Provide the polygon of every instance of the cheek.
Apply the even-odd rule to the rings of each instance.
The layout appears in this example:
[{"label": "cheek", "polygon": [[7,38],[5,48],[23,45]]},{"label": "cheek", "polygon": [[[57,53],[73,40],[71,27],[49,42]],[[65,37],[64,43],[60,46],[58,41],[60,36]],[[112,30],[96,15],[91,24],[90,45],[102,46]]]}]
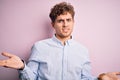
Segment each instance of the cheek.
[{"label": "cheek", "polygon": [[73,30],[73,24],[70,28],[70,30]]},{"label": "cheek", "polygon": [[61,28],[57,27],[54,28],[56,32],[61,32]]},{"label": "cheek", "polygon": [[71,29],[74,27],[74,23],[70,23],[69,26]]}]

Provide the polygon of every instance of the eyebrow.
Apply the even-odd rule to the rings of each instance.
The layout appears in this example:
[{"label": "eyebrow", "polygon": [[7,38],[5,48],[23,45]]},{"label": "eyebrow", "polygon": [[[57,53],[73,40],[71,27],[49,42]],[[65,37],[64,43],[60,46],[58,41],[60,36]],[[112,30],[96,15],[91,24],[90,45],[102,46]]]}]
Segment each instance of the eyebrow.
[{"label": "eyebrow", "polygon": [[[66,20],[70,20],[68,19],[72,20],[72,18],[68,18]],[[65,19],[59,19],[57,21],[63,20]]]}]

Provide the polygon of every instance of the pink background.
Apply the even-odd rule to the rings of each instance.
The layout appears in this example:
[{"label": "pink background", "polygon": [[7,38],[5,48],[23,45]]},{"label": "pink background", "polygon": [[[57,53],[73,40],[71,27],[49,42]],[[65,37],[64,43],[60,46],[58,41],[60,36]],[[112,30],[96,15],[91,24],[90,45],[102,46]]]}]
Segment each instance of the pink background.
[{"label": "pink background", "polygon": [[[91,61],[92,63],[92,74],[97,77],[99,73],[105,72],[120,71],[120,42],[120,0],[65,0],[68,2],[72,3],[72,4],[75,8],[76,13],[75,18],[75,25],[73,34],[73,38],[83,44],[89,49]],[[50,20],[48,16],[51,7],[55,4],[62,1],[63,0],[10,0],[0,0],[0,53],[4,51],[12,53],[18,56],[27,61],[29,57],[31,47],[32,47],[33,43],[39,40],[45,39],[53,35],[53,30],[50,24]],[[18,75],[17,70],[6,68],[0,67],[0,80],[18,80]],[[0,55],[0,59],[6,59],[6,58]]]}]

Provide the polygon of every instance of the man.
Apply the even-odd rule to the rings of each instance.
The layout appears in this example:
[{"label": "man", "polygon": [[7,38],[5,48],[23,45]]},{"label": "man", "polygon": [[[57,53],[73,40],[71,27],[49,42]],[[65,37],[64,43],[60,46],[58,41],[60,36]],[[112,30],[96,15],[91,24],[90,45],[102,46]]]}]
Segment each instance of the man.
[{"label": "man", "polygon": [[[32,48],[32,52],[27,64],[27,66],[23,60],[22,60],[17,56],[12,54],[6,53],[5,52],[1,54],[3,55],[10,58],[7,60],[1,60],[0,62],[0,66],[2,66],[16,69],[19,71],[20,77],[23,80],[93,80],[95,79],[91,76],[90,69],[90,64],[89,55],[87,50],[84,46],[73,40],[71,34],[73,30],[74,20],[74,13],[75,15],[74,9],[72,5],[65,2],[64,2],[57,4],[52,8],[50,13],[49,15],[52,22],[51,24],[55,30],[55,35],[51,38],[36,42]],[[101,74],[99,77],[99,79],[107,80],[111,79],[115,80],[114,78],[118,79],[117,77],[117,73],[109,73],[113,75],[112,79],[110,74],[110,76],[107,74]]]}]

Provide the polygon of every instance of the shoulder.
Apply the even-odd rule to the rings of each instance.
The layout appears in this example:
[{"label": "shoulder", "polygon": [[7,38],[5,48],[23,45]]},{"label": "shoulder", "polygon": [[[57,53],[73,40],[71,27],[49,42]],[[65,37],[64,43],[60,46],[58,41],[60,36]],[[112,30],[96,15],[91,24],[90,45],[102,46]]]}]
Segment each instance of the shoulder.
[{"label": "shoulder", "polygon": [[37,49],[41,48],[45,48],[50,42],[51,44],[51,38],[46,39],[42,40],[41,40],[34,43],[32,47]]},{"label": "shoulder", "polygon": [[77,41],[73,40],[72,42],[72,46],[71,44],[72,49],[73,49],[81,55],[81,54],[87,56],[85,55],[89,55],[89,52],[87,47],[81,43]]},{"label": "shoulder", "polygon": [[45,45],[46,43],[50,43],[51,42],[51,38],[49,38],[47,39],[41,40],[34,43],[35,46]]},{"label": "shoulder", "polygon": [[87,50],[86,46],[83,44],[77,41],[73,40],[72,41],[72,45],[77,47],[80,48]]}]

